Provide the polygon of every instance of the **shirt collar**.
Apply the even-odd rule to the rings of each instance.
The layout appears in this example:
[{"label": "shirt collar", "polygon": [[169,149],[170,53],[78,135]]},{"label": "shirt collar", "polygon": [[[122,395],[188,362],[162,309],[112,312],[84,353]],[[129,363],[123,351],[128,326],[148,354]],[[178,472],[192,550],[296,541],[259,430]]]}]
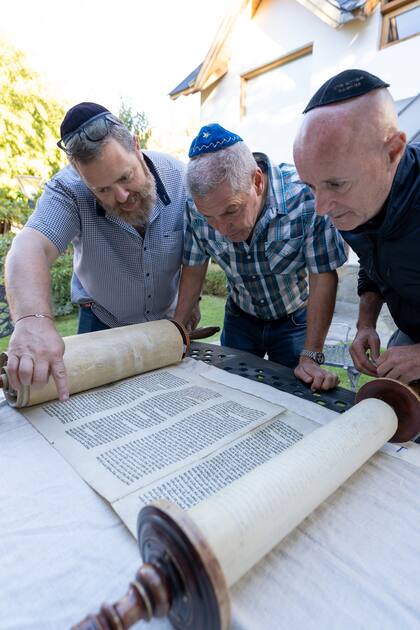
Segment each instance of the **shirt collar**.
[{"label": "shirt collar", "polygon": [[267,210],[273,210],[277,213],[284,214],[288,213],[283,202],[283,201],[275,191],[274,183],[276,179],[276,175],[275,166],[270,160],[266,154],[259,152],[254,152],[253,154],[258,166],[267,177],[267,187],[265,203],[261,213],[261,217],[265,212]]}]

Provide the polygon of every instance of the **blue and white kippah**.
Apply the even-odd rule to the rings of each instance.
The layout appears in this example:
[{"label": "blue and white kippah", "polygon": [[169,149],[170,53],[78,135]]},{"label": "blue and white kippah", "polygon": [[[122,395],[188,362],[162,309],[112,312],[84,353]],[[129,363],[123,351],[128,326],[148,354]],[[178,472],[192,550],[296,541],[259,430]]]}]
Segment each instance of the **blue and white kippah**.
[{"label": "blue and white kippah", "polygon": [[242,140],[242,138],[236,134],[225,129],[217,123],[213,123],[202,127],[196,137],[192,142],[189,152],[189,157],[193,158],[203,154],[215,152],[228,147]]}]

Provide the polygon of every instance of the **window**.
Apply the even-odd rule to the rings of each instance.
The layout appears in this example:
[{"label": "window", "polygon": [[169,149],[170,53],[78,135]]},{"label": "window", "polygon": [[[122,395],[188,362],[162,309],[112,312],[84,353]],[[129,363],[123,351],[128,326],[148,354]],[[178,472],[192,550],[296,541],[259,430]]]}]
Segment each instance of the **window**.
[{"label": "window", "polygon": [[309,98],[309,93],[312,70],[312,43],[241,75],[240,108],[241,130],[250,142],[253,149],[269,153],[271,158],[283,161],[292,161],[293,140],[297,129],[299,117]]},{"label": "window", "polygon": [[382,0],[382,11],[383,19],[382,24],[381,47],[387,46],[420,34],[420,0],[411,1],[409,0]]}]

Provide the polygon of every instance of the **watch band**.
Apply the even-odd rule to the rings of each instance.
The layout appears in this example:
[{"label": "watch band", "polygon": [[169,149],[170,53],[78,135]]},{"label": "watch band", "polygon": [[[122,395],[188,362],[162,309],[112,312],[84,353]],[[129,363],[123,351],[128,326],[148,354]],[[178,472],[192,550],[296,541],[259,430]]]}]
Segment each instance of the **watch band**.
[{"label": "watch band", "polygon": [[325,361],[325,358],[324,353],[305,349],[300,352],[300,356],[305,356],[311,359],[317,363],[318,365],[322,365]]}]

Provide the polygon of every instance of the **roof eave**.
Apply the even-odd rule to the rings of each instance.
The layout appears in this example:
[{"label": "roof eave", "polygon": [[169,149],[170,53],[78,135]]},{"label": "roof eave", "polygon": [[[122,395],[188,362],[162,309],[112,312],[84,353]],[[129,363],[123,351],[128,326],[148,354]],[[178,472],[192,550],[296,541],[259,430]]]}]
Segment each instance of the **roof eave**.
[{"label": "roof eave", "polygon": [[192,94],[197,91],[194,86],[191,87],[187,88],[178,92],[171,92],[168,96],[172,99],[170,100],[175,100],[179,97],[183,95],[186,96]]},{"label": "roof eave", "polygon": [[331,27],[338,29],[350,21],[359,20],[363,21],[372,14],[373,11],[379,2],[379,0],[367,0],[363,6],[350,11],[340,10],[340,7],[328,2],[324,0],[298,0],[298,2]]},{"label": "roof eave", "polygon": [[[198,92],[203,90],[226,73],[229,59],[229,54],[222,58],[222,63],[220,63],[220,58],[227,39],[232,30],[235,23],[240,14],[248,5],[249,0],[232,0],[230,9],[223,21],[209,50],[198,75],[195,82],[195,87]],[[219,67],[215,72],[214,67],[215,63],[219,59]]]}]

